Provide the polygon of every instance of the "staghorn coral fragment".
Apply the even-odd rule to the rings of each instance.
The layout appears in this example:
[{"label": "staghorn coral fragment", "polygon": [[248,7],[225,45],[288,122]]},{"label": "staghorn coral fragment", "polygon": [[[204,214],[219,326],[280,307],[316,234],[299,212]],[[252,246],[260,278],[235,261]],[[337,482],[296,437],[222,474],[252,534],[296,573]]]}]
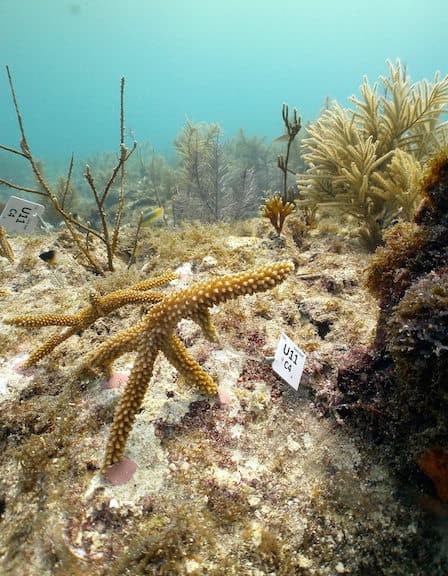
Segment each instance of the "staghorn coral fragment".
[{"label": "staghorn coral fragment", "polygon": [[103,471],[123,458],[127,440],[151,378],[155,360],[159,352],[163,353],[171,364],[181,373],[189,384],[208,394],[216,394],[218,390],[216,385],[210,377],[188,353],[182,342],[172,333],[181,319],[190,319],[198,323],[206,336],[215,340],[215,333],[210,321],[208,308],[216,304],[247,294],[252,294],[270,289],[282,282],[293,269],[293,264],[289,262],[280,262],[257,270],[239,273],[197,284],[189,288],[169,295],[153,307],[143,320],[136,325],[119,333],[103,344],[87,358],[83,368],[90,370],[99,368],[110,372],[113,361],[127,352],[136,351],[137,355],[126,386],[115,413],[106,449]]},{"label": "staghorn coral fragment", "polygon": [[164,295],[160,293],[149,291],[150,288],[164,285],[178,276],[168,270],[160,275],[140,282],[127,289],[117,290],[101,297],[93,292],[90,296],[90,305],[75,314],[44,314],[33,316],[28,315],[9,318],[3,321],[7,324],[29,328],[33,327],[56,326],[66,326],[66,330],[56,333],[34,351],[24,363],[23,368],[28,369],[49,354],[60,344],[72,336],[81,332],[89,327],[99,318],[107,315],[121,307],[128,304],[146,303],[153,304],[163,299]]}]

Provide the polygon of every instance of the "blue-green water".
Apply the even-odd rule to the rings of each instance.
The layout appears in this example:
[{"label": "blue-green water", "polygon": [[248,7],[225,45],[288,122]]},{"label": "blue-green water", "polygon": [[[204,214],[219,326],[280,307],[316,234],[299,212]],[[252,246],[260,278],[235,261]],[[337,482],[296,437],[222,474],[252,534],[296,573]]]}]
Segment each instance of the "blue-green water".
[{"label": "blue-green water", "polygon": [[[97,152],[116,149],[118,140],[119,77],[126,76],[126,125],[139,141],[148,141],[161,153],[170,154],[173,139],[187,119],[220,123],[228,137],[242,127],[249,133],[273,138],[282,132],[280,112],[283,101],[297,107],[305,120],[315,119],[327,96],[344,103],[351,94],[356,93],[365,73],[372,80],[388,72],[384,60],[400,58],[406,65],[413,80],[431,79],[437,69],[444,75],[448,72],[448,8],[445,0],[310,0],[306,2],[299,0],[157,0],[0,0],[0,62],[11,67],[30,142],[35,153],[44,158],[67,157],[73,150],[79,158]],[[5,72],[0,70],[0,143],[17,146],[18,138]]]}]

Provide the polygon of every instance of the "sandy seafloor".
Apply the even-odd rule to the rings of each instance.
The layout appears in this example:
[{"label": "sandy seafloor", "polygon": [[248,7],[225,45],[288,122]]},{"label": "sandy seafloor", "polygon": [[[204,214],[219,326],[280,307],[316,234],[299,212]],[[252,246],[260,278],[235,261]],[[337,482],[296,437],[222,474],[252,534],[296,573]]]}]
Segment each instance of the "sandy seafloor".
[{"label": "sandy seafloor", "polygon": [[[149,389],[127,445],[127,454],[139,467],[128,483],[114,487],[100,479],[99,471],[114,408],[123,389],[103,389],[100,379],[81,379],[76,372],[84,356],[111,335],[135,322],[144,312],[140,306],[128,306],[69,340],[25,374],[16,368],[28,353],[60,328],[22,329],[0,323],[0,574],[17,576],[122,575],[274,575],[333,576],[341,574],[364,576],[447,576],[446,519],[420,485],[409,485],[387,465],[384,449],[344,423],[330,407],[338,367],[349,350],[372,342],[378,306],[362,285],[368,257],[350,238],[313,230],[298,247],[288,230],[284,248],[269,239],[269,224],[257,220],[246,223],[208,227],[197,224],[174,230],[156,228],[148,233],[136,265],[129,271],[118,261],[117,271],[101,279],[80,265],[69,237],[62,229],[39,236],[10,238],[17,259],[13,265],[0,258],[0,289],[10,293],[0,299],[2,317],[31,313],[72,313],[87,305],[91,290],[107,293],[169,268],[178,271],[180,277],[166,288],[167,292],[213,277],[286,259],[294,260],[297,270],[275,290],[229,302],[211,310],[220,343],[208,343],[192,321],[181,321],[178,332],[191,353],[226,392],[224,404],[187,387],[164,357],[159,354]],[[268,362],[283,331],[307,353],[305,372],[298,393],[275,375]],[[58,251],[53,266],[40,260],[38,254],[50,248]],[[118,360],[115,371],[127,372],[132,365],[132,353]]]}]

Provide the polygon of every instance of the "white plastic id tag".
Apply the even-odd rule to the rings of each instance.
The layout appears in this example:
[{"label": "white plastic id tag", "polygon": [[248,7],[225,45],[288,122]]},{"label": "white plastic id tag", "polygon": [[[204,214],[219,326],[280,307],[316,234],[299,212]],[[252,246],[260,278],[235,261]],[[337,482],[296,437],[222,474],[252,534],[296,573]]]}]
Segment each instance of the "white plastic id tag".
[{"label": "white plastic id tag", "polygon": [[306,356],[302,350],[296,346],[294,342],[283,333],[282,333],[277,347],[272,367],[275,372],[292,387],[296,390],[298,390],[301,377],[303,372]]},{"label": "white plastic id tag", "polygon": [[0,217],[0,226],[3,226],[8,232],[29,234],[33,232],[45,209],[44,205],[27,200],[12,195],[8,200],[4,209]]}]

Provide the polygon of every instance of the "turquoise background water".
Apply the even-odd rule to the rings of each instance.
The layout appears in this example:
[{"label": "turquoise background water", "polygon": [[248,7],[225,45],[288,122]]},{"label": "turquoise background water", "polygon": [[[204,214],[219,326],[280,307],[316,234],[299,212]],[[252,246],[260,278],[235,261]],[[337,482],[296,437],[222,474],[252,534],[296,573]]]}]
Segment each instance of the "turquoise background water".
[{"label": "turquoise background water", "polygon": [[[170,154],[173,139],[186,120],[220,123],[229,138],[242,126],[248,133],[272,138],[283,132],[280,112],[283,101],[298,107],[305,121],[316,118],[327,96],[346,104],[348,96],[357,92],[365,73],[372,81],[388,71],[384,60],[400,58],[406,65],[413,80],[432,79],[435,71],[448,72],[448,10],[446,0],[308,0],[259,1],[251,0],[71,0],[0,0],[0,62],[11,67],[31,146],[36,154],[44,158],[67,157],[73,150],[80,158],[96,152],[117,149],[118,135],[119,82],[122,75],[126,77],[126,125],[139,142],[148,141],[161,153]],[[18,145],[18,137],[4,70],[0,70],[0,144]]]}]

